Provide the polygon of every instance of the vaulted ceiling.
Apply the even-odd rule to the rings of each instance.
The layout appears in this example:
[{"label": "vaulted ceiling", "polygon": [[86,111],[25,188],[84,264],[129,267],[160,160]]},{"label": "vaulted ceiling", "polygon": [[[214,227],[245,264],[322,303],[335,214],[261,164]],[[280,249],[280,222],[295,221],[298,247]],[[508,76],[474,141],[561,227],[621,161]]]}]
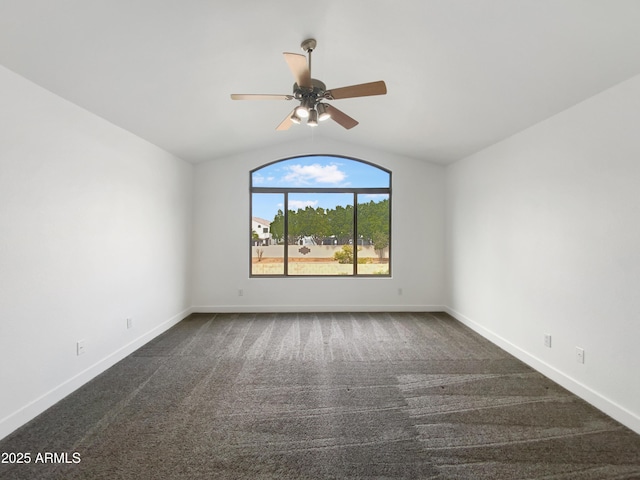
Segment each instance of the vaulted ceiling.
[{"label": "vaulted ceiling", "polygon": [[[1,0],[0,5],[0,63],[37,84],[184,159],[195,163],[291,140],[329,138],[439,163],[453,162],[520,131],[622,81],[640,73],[640,0],[326,0],[318,3],[283,0]],[[312,75],[332,88],[385,79],[389,93],[385,96],[337,100],[334,104],[361,124],[349,131],[332,122],[322,123],[315,129],[299,124],[282,133],[274,129],[293,108],[290,101],[231,101],[230,93],[291,93],[293,78],[281,53],[301,53],[300,42],[312,36],[319,42],[313,54]]]}]

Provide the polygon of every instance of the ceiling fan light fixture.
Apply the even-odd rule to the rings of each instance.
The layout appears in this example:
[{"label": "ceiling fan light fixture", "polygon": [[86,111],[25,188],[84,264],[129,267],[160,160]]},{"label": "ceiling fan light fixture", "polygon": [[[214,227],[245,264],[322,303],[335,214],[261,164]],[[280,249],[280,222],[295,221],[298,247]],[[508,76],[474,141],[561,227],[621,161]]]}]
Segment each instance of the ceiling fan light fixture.
[{"label": "ceiling fan light fixture", "polygon": [[316,127],[318,124],[318,113],[316,109],[311,109],[309,112],[309,117],[307,121],[307,125],[312,127]]},{"label": "ceiling fan light fixture", "polygon": [[290,118],[292,122],[296,124],[300,124],[301,123],[301,119],[298,115],[295,109]]},{"label": "ceiling fan light fixture", "polygon": [[296,112],[300,118],[308,118],[310,110],[314,108],[314,102],[312,98],[306,95],[301,101],[300,105],[296,108]]},{"label": "ceiling fan light fixture", "polygon": [[327,108],[327,105],[322,103],[318,103],[317,108],[316,106],[319,121],[324,121],[330,118],[331,116]]},{"label": "ceiling fan light fixture", "polygon": [[308,108],[304,106],[304,101],[301,105],[296,108],[295,112],[299,118],[306,118],[309,116],[309,112]]}]

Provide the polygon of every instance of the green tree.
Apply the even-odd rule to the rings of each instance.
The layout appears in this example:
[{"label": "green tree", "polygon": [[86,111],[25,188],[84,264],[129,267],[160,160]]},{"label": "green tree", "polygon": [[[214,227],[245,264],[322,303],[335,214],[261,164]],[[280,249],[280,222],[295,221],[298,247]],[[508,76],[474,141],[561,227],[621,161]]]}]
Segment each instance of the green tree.
[{"label": "green tree", "polygon": [[336,208],[327,212],[328,235],[334,235],[339,244],[348,244],[353,238],[353,208],[350,204],[345,207],[338,205]]},{"label": "green tree", "polygon": [[[351,243],[356,243],[357,238],[362,238],[373,244],[375,249],[381,251],[389,245],[389,200],[385,199],[378,202],[358,203],[358,231],[355,239],[353,233],[353,205],[343,206],[338,204],[335,209],[326,210],[321,207],[315,208],[308,206],[302,209],[288,211],[288,244],[295,244],[304,237],[311,237],[316,244],[321,244],[324,238],[332,236],[336,239],[338,244],[345,245]],[[272,236],[279,242],[284,236],[284,213],[279,209],[271,225]]]},{"label": "green tree", "polygon": [[321,207],[314,209],[307,207],[306,211],[308,224],[309,229],[307,235],[312,237],[316,245],[322,244],[324,238],[330,235],[329,225],[327,215],[325,209]]},{"label": "green tree", "polygon": [[301,209],[298,209],[298,211],[288,210],[288,235],[287,242],[289,245],[294,244],[301,238],[302,234]]},{"label": "green tree", "polygon": [[270,232],[276,243],[280,243],[283,239],[284,235],[284,215],[283,211],[279,209],[273,220],[270,225]]},{"label": "green tree", "polygon": [[311,237],[316,244],[321,244],[323,239],[330,234],[330,230],[328,220],[327,213],[324,208],[319,207],[315,208],[308,206],[303,209],[299,209],[295,212],[290,209],[288,217],[288,223],[289,244],[297,243],[301,239],[305,237]]},{"label": "green tree", "polygon": [[372,239],[374,245],[374,249],[378,252],[379,257],[382,258],[384,249],[389,246],[389,237],[388,233],[382,232],[374,232]]},{"label": "green tree", "polygon": [[389,245],[389,200],[385,199],[378,202],[371,201],[367,203],[358,203],[358,235],[373,243],[375,251],[377,249],[382,256],[382,250]]}]

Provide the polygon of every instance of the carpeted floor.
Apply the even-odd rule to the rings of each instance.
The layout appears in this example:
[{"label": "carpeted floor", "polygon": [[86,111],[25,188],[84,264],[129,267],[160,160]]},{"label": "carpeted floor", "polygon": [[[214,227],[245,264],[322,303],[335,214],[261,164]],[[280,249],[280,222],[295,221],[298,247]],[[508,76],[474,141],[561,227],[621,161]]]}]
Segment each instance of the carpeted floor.
[{"label": "carpeted floor", "polygon": [[[534,371],[445,314],[413,313],[315,314],[197,314],[189,317],[0,442],[0,452],[32,452],[32,463],[18,465],[0,464],[0,479],[154,479],[343,479],[640,479],[640,437]],[[67,453],[69,464],[34,463],[36,453]]]}]

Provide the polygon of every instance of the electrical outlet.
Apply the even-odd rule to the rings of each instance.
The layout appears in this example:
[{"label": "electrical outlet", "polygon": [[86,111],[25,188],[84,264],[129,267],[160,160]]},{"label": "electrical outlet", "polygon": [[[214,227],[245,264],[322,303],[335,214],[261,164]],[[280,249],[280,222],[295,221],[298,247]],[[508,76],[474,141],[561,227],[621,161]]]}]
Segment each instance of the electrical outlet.
[{"label": "electrical outlet", "polygon": [[585,352],[583,348],[577,347],[576,348],[576,361],[579,363],[584,364],[585,362]]},{"label": "electrical outlet", "polygon": [[552,344],[552,339],[550,334],[545,334],[544,337],[544,343],[545,347],[550,348],[551,348]]},{"label": "electrical outlet", "polygon": [[85,342],[84,340],[80,340],[78,341],[77,342],[77,356],[83,355],[85,352]]},{"label": "electrical outlet", "polygon": [[402,288],[398,288],[398,295],[401,296],[403,295],[403,290]]},{"label": "electrical outlet", "polygon": [[129,329],[133,328],[133,318],[129,317],[126,320],[127,329]]},{"label": "electrical outlet", "polygon": [[238,296],[243,296],[244,294],[243,289],[238,289]]}]

